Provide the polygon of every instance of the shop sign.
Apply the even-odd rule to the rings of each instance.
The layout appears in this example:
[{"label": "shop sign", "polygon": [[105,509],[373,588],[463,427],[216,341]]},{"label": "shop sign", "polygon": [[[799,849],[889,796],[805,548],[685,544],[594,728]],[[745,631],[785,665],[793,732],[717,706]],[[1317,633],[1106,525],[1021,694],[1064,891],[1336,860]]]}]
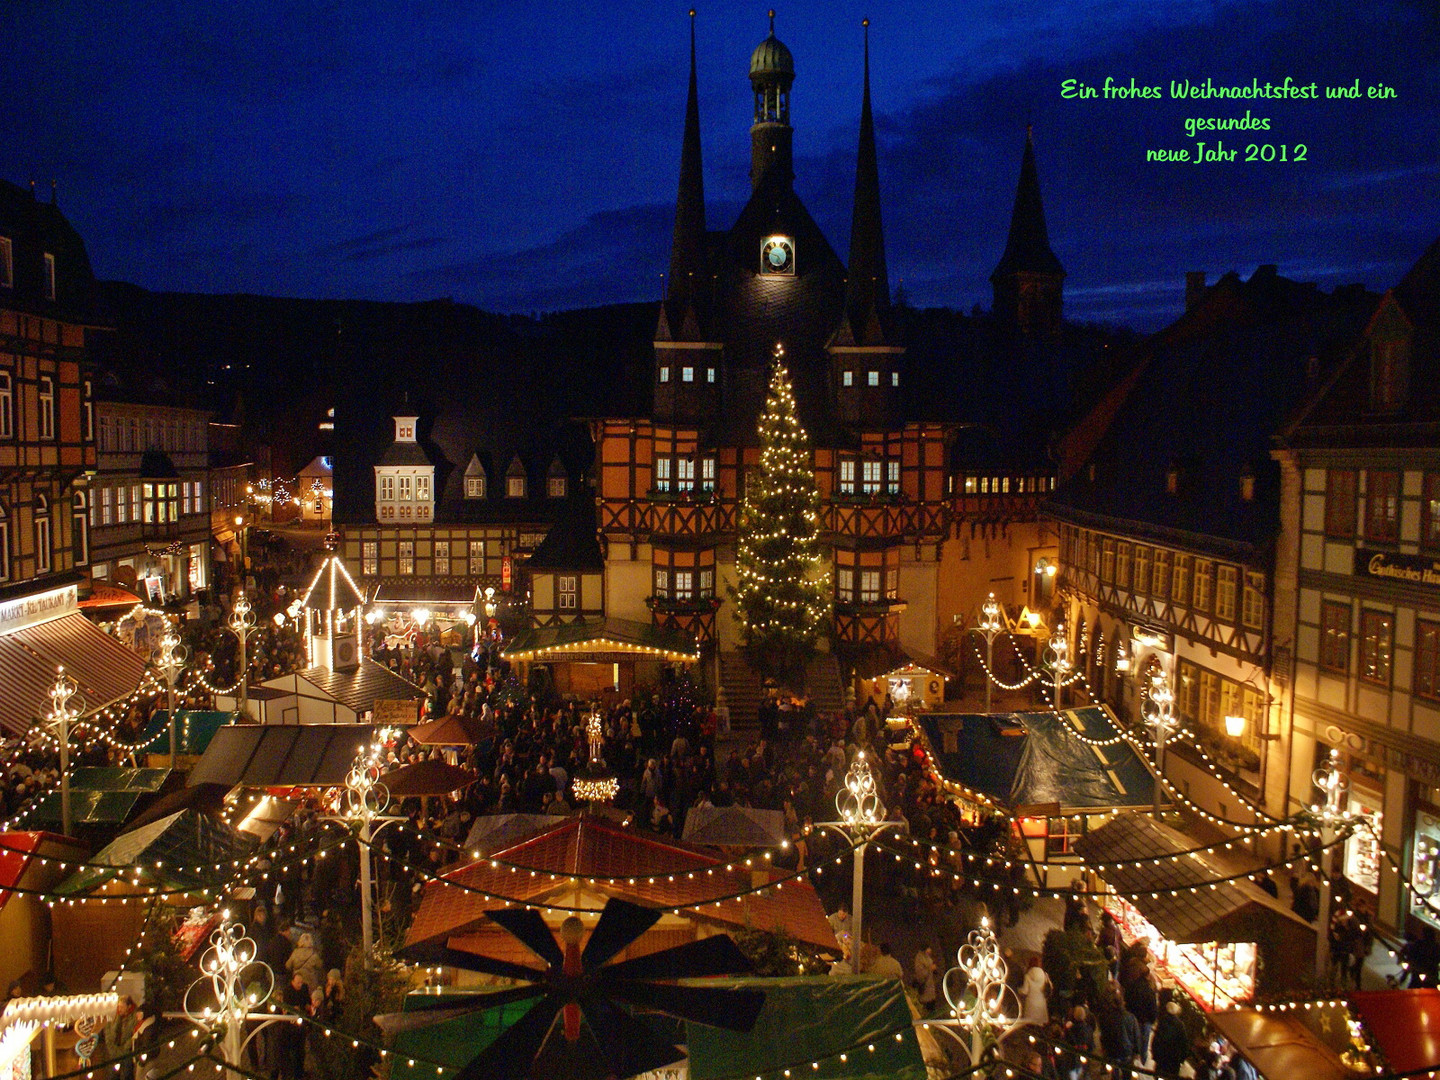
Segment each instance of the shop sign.
[{"label": "shop sign", "polygon": [[1393,580],[1404,583],[1440,588],[1440,559],[1426,556],[1377,551],[1364,548],[1356,548],[1354,555],[1354,572],[1356,576]]},{"label": "shop sign", "polygon": [[0,633],[13,631],[53,619],[63,615],[78,611],[78,584],[63,587],[0,603]]},{"label": "shop sign", "polygon": [[402,700],[380,699],[374,702],[371,723],[377,726],[406,726],[415,724],[419,715],[420,702],[416,700]]},{"label": "shop sign", "polygon": [[502,591],[506,592],[510,592],[513,584],[513,570],[511,557],[507,555],[502,558],[501,570]]},{"label": "shop sign", "polygon": [[1173,652],[1173,636],[1166,631],[1143,625],[1132,625],[1131,630],[1132,641],[1136,647],[1154,649],[1168,653]]}]

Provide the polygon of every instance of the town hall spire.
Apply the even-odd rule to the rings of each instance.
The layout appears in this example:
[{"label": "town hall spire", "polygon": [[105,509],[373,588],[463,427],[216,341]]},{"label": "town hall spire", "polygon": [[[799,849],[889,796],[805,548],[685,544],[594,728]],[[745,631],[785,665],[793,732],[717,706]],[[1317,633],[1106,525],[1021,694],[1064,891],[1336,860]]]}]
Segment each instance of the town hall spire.
[{"label": "town hall spire", "polygon": [[888,307],[889,295],[881,213],[877,155],[870,92],[868,36],[869,19],[862,22],[864,29],[864,79],[846,297],[847,314],[854,320],[868,320],[871,314]]},{"label": "town hall spire", "polygon": [[1065,271],[1050,246],[1035,161],[1032,130],[1028,128],[1007,244],[1001,259],[991,276],[994,298],[993,313],[997,320],[1028,335],[1053,335],[1060,329],[1063,302],[1062,287]]}]

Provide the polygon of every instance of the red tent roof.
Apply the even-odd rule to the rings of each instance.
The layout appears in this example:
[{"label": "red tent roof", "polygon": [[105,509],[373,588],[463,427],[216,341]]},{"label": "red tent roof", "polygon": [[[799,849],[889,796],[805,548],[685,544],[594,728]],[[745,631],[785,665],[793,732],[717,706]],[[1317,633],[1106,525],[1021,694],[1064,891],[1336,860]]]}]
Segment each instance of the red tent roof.
[{"label": "red tent roof", "polygon": [[1352,1007],[1363,1022],[1392,1071],[1406,1073],[1430,1069],[1432,1077],[1440,1067],[1440,989],[1422,989],[1358,992],[1350,996]]},{"label": "red tent roof", "polygon": [[[783,929],[800,942],[832,950],[839,949],[819,898],[808,881],[797,879],[717,904],[713,900],[752,888],[750,868],[586,814],[557,820],[555,827],[492,855],[498,866],[486,859],[454,870],[428,885],[407,937],[407,944],[465,936],[489,926],[484,913],[504,906],[504,898],[525,903],[570,903],[570,897],[557,895],[573,888],[572,878],[603,878],[588,888],[653,908],[678,909],[687,917],[736,928]],[[767,869],[760,871],[774,878],[783,875]]]},{"label": "red tent roof", "polygon": [[[12,831],[0,833],[0,908],[4,907],[12,895],[11,888],[19,885],[43,844],[53,847],[49,854],[80,861],[84,859],[83,850],[77,842],[56,834],[40,831]],[[54,845],[64,846],[69,852],[57,852]]]}]

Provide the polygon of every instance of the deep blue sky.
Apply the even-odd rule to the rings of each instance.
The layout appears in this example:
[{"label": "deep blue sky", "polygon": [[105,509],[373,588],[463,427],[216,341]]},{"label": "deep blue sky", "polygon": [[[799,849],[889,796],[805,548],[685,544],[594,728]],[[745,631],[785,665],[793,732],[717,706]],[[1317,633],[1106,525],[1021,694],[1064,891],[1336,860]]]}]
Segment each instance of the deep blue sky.
[{"label": "deep blue sky", "polygon": [[[445,295],[497,310],[530,310],[659,297],[673,212],[688,58],[686,3],[460,2],[445,0],[9,0],[0,7],[6,62],[0,69],[0,177],[59,184],[61,205],[86,239],[98,274],[160,289],[411,300]],[[1437,103],[1440,99],[1440,20],[1434,0],[1067,0],[1054,3],[809,0],[779,7],[777,35],[794,50],[797,188],[839,252],[846,251],[860,95],[860,18],[872,16],[872,74],[892,287],[902,280],[913,302],[966,307],[989,300],[988,276],[1003,247],[1025,124],[1032,121],[1053,246],[1066,266],[1068,313],[1156,327],[1179,309],[1184,270],[1248,271],[1270,261],[1296,279],[1388,287],[1440,231]],[[702,5],[697,26],[706,187],[711,228],[728,226],[748,192],[749,54],[765,33],[765,3]],[[1062,101],[1062,78],[1100,83],[1106,74],[1168,88],[1169,79],[1390,84],[1396,99],[1331,102]],[[1230,147],[1257,140],[1309,146],[1304,164],[1160,165],[1143,162],[1145,147],[1187,147],[1183,117],[1243,115],[1270,116],[1272,132],[1220,134]]]}]

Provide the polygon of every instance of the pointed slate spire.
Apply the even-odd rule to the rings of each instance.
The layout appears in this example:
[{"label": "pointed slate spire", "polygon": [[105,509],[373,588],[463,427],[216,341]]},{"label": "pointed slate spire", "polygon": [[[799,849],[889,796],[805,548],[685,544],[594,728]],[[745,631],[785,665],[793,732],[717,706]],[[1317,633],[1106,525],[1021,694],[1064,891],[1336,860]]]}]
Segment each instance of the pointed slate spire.
[{"label": "pointed slate spire", "polygon": [[706,232],[696,66],[695,9],[690,9],[690,72],[675,223],[670,264],[670,295],[677,298],[692,299],[703,269]]},{"label": "pointed slate spire", "polygon": [[1032,131],[1028,126],[1021,169],[1006,248],[992,276],[992,282],[996,277],[1017,272],[1064,275],[1063,266],[1050,248],[1034,154]]},{"label": "pointed slate spire", "polygon": [[877,159],[870,91],[868,37],[869,20],[865,19],[862,24],[865,29],[863,94],[849,260],[846,307],[851,319],[868,321],[869,313],[888,307],[889,295],[884,246]]}]

